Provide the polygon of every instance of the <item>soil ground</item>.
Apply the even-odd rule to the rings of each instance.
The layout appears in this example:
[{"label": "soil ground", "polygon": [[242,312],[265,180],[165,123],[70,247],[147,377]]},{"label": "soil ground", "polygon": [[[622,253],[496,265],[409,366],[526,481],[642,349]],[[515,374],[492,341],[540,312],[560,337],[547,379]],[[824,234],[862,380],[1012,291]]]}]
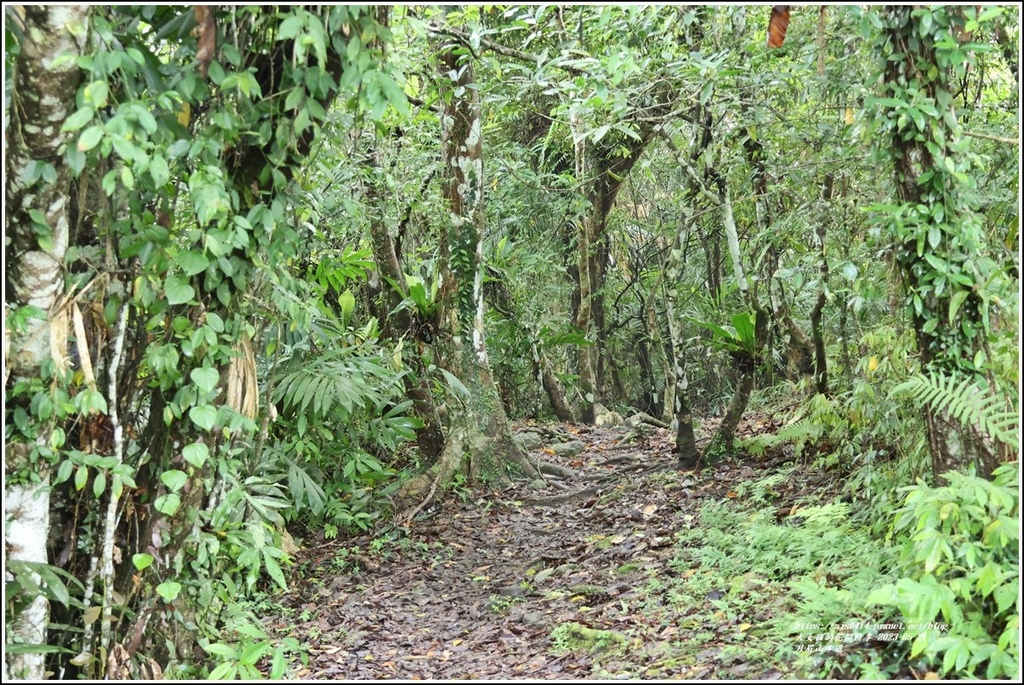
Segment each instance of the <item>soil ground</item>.
[{"label": "soil ground", "polygon": [[[576,477],[519,483],[503,491],[451,490],[409,524],[355,538],[305,542],[277,614],[263,617],[268,633],[293,636],[309,647],[305,666],[296,661],[290,677],[315,679],[497,679],[679,678],[772,679],[792,675],[776,663],[744,659],[742,651],[722,647],[743,644],[745,626],[756,625],[757,616],[725,619],[718,626],[696,625],[651,581],[691,573],[672,564],[678,530],[693,520],[706,502],[734,497],[741,484],[765,477],[786,458],[781,453],[758,461],[726,462],[697,473],[676,471],[669,432],[645,425],[638,436],[624,428],[536,427],[546,443],[530,455],[574,469]],[[783,513],[795,496],[821,484],[808,468],[807,477],[782,485],[783,494],[775,503]],[[583,442],[583,451],[573,456],[556,456],[549,445],[569,438]],[[769,422],[760,417],[740,429],[760,433]],[[519,432],[532,427],[517,423]]]}]

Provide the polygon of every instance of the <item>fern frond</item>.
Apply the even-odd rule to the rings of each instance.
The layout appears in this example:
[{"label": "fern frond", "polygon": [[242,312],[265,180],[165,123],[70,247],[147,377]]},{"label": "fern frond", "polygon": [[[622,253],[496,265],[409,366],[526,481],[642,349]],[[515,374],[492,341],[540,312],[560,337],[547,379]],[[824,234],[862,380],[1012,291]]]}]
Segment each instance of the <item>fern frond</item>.
[{"label": "fern frond", "polygon": [[809,417],[805,417],[782,428],[774,434],[767,433],[742,441],[742,446],[752,454],[757,455],[763,454],[767,448],[775,447],[781,444],[793,444],[798,451],[809,442],[815,441],[821,438],[824,432],[824,427]]},{"label": "fern frond", "polygon": [[891,391],[891,395],[909,395],[918,407],[927,405],[937,412],[944,412],[961,424],[972,426],[989,437],[1017,450],[1019,443],[1019,412],[1008,411],[1006,399],[986,392],[972,377],[960,380],[956,377],[932,373],[914,375]]}]

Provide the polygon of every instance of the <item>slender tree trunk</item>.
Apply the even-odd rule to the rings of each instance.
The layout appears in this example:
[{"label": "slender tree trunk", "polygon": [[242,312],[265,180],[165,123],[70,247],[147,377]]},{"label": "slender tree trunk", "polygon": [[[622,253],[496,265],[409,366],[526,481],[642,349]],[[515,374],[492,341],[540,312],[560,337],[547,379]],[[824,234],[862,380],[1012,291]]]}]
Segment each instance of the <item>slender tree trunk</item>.
[{"label": "slender tree trunk", "polygon": [[[665,269],[662,268],[647,300],[644,310],[646,332],[652,355],[656,360],[657,370],[661,372],[663,380],[663,385],[660,397],[652,398],[652,405],[659,410],[658,415],[664,422],[671,423],[674,416],[675,404],[675,397],[677,378],[669,357],[672,349],[671,341],[666,341],[657,314],[655,303],[664,286]],[[655,372],[652,367],[652,382]]]},{"label": "slender tree trunk", "polygon": [[[751,180],[754,193],[755,213],[760,234],[770,242],[768,250],[770,276],[769,285],[769,294],[773,317],[784,333],[787,352],[790,360],[789,369],[791,378],[794,371],[801,376],[812,375],[814,367],[814,354],[811,340],[800,328],[792,318],[782,283],[776,276],[779,270],[779,256],[772,237],[773,216],[769,199],[768,171],[764,146],[760,140],[749,135],[744,141],[743,145],[751,171]],[[749,108],[744,108],[744,113],[749,114]]]},{"label": "slender tree trunk", "polygon": [[[825,395],[829,394],[828,366],[822,327],[822,319],[824,308],[827,302],[826,292],[829,274],[826,238],[827,233],[826,224],[827,216],[818,221],[815,236],[820,255],[818,293],[815,304],[810,314],[811,336],[814,347],[814,371],[816,392]],[[834,176],[829,174],[823,187],[822,197],[826,205],[833,199]],[[824,17],[824,7],[820,16]]]},{"label": "slender tree trunk", "polygon": [[[433,326],[433,322],[417,321],[410,309],[399,306],[403,299],[408,296],[408,287],[401,261],[394,239],[384,222],[381,212],[380,201],[381,192],[374,181],[364,183],[364,192],[371,208],[370,227],[371,244],[377,269],[386,282],[381,285],[386,304],[386,311],[378,311],[378,318],[393,334],[393,338],[397,339],[404,335],[415,341],[424,341],[421,328]],[[444,436],[438,411],[426,380],[421,373],[419,379],[408,375],[403,378],[407,396],[413,403],[413,410],[423,425],[417,429],[417,443],[420,454],[427,464],[433,465],[440,455],[444,445]],[[365,161],[369,172],[379,167],[376,157],[372,152]]]},{"label": "slender tree trunk", "polygon": [[605,333],[602,289],[608,257],[606,229],[607,219],[621,185],[655,135],[654,126],[644,123],[640,128],[638,141],[632,143],[628,155],[603,157],[592,153],[586,146],[586,133],[583,122],[575,112],[570,121],[574,144],[576,176],[579,182],[587,186],[591,206],[589,214],[576,220],[577,259],[575,264],[578,274],[577,300],[579,304],[574,324],[586,335],[595,332],[595,346],[580,346],[578,360],[583,405],[582,420],[592,424],[597,416],[607,412],[602,403],[600,372],[604,366],[601,357]]},{"label": "slender tree trunk", "polygon": [[767,314],[761,306],[756,295],[750,291],[739,249],[739,239],[733,215],[731,201],[724,178],[718,176],[723,225],[734,271],[741,293],[755,316],[754,349],[751,353],[739,352],[733,354],[739,376],[733,396],[718,429],[705,450],[707,461],[712,462],[732,453],[736,430],[748,403],[754,384],[756,369],[766,336],[767,326]]},{"label": "slender tree trunk", "polygon": [[679,469],[693,469],[698,467],[701,455],[697,449],[692,414],[687,395],[688,383],[685,366],[686,344],[679,322],[676,304],[679,296],[674,285],[683,282],[683,269],[689,249],[690,228],[693,222],[692,214],[686,205],[681,205],[683,219],[663,265],[663,274],[668,284],[666,302],[666,316],[669,333],[673,384],[671,409],[676,423],[675,452]]},{"label": "slender tree trunk", "polygon": [[531,343],[535,373],[548,398],[553,411],[558,420],[567,423],[572,423],[575,419],[567,401],[564,386],[556,375],[549,359],[540,348],[538,343],[534,338]]},{"label": "slender tree trunk", "polygon": [[[593,295],[592,284],[591,258],[594,210],[589,215],[576,221],[576,264],[578,279],[578,299],[579,303],[574,324],[585,335],[589,335],[591,328]],[[578,346],[578,361],[580,389],[583,396],[582,420],[586,423],[593,423],[597,412],[594,405],[600,402],[592,346]],[[589,163],[586,147],[586,137],[582,121],[574,114],[571,121],[574,142],[576,175],[581,181],[587,178]]]},{"label": "slender tree trunk", "polygon": [[[51,382],[48,378],[64,357],[68,336],[66,313],[62,313],[59,301],[64,292],[64,263],[68,245],[71,177],[62,150],[70,138],[59,130],[74,108],[80,74],[76,62],[65,57],[82,54],[85,44],[88,8],[84,6],[44,7],[24,6],[21,53],[17,62],[6,145],[5,234],[8,240],[5,306],[8,312],[21,307],[36,307],[35,312],[26,317],[24,326],[5,326],[10,335],[9,379],[13,386],[43,381],[42,392]],[[5,456],[4,553],[8,568],[15,562],[48,563],[46,547],[49,531],[49,465],[36,456],[36,448],[49,449],[53,423],[42,419],[37,434],[9,440]],[[5,643],[45,645],[49,606],[42,595],[31,601],[18,615],[6,618]],[[5,653],[4,679],[44,679],[44,655],[40,653]],[[54,178],[27,184],[29,165],[46,163],[54,170]],[[28,393],[8,398],[7,410],[32,412]]]}]

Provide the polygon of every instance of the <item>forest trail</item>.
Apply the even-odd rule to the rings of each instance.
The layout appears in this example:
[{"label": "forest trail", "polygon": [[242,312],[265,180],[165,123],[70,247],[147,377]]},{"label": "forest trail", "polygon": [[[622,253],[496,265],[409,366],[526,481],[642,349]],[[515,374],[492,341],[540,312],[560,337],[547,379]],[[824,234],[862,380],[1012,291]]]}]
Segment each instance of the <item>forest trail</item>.
[{"label": "forest trail", "polygon": [[[758,615],[722,617],[720,625],[702,625],[708,608],[680,606],[662,581],[694,572],[671,563],[677,551],[676,532],[697,523],[701,507],[709,501],[734,498],[742,485],[763,478],[788,459],[782,454],[736,463],[726,462],[698,474],[676,471],[670,432],[647,426],[639,437],[624,427],[607,428],[518,425],[516,430],[544,433],[544,444],[530,454],[575,469],[578,475],[569,481],[524,482],[501,492],[451,491],[404,531],[308,544],[297,555],[289,590],[263,619],[269,634],[293,637],[308,647],[308,665],[294,662],[291,676],[307,679],[433,679],[650,677],[669,678],[776,678],[784,676],[774,665],[749,662],[737,651],[722,652],[722,647],[743,643],[745,630],[758,622]],[[774,505],[784,513],[796,496],[815,486],[816,474],[780,485]],[[550,445],[567,439],[582,442],[581,453],[553,456]],[[740,430],[765,429],[765,420],[753,418]],[[710,603],[723,595],[714,589],[705,599]]]}]

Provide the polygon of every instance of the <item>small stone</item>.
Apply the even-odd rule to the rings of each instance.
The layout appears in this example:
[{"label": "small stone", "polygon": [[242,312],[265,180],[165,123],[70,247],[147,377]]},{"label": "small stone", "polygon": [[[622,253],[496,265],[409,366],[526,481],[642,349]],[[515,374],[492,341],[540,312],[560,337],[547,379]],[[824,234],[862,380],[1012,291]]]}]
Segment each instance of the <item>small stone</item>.
[{"label": "small stone", "polygon": [[525,432],[513,435],[513,441],[515,442],[524,449],[528,451],[539,449],[542,445],[542,439],[537,433],[531,432]]},{"label": "small stone", "polygon": [[550,447],[555,455],[565,457],[572,457],[578,455],[585,447],[584,443],[578,440],[573,440],[568,442],[552,444]]},{"label": "small stone", "polygon": [[544,615],[540,612],[528,612],[523,614],[520,620],[525,625],[532,626],[544,623]]}]

